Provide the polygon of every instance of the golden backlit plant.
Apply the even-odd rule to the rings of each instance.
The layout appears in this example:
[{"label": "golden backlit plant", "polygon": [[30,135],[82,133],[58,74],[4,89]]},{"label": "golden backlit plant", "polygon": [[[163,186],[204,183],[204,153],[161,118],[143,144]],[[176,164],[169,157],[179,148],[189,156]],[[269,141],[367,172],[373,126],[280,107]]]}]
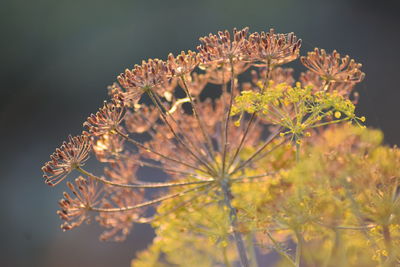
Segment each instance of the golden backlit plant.
[{"label": "golden backlit plant", "polygon": [[[75,171],[80,175],[74,183],[66,182],[73,195],[65,193],[58,214],[63,221],[62,230],[70,230],[93,218],[106,230],[99,236],[103,240],[123,241],[136,223],[151,223],[157,235],[147,250],[139,253],[131,266],[235,266],[257,266],[257,255],[274,252],[281,254],[280,266],[333,266],[339,259],[342,266],[376,266],[392,266],[399,262],[398,240],[399,234],[399,150],[381,146],[379,132],[363,129],[364,118],[354,114],[358,94],[353,93],[354,86],[364,78],[360,64],[334,51],[330,54],[319,48],[300,59],[308,71],[300,74],[298,83],[293,76],[293,69],[281,67],[299,58],[301,42],[293,33],[279,34],[274,31],[250,33],[248,27],[240,30],[218,32],[201,38],[197,50],[168,55],[166,60],[150,59],[123,72],[109,88],[110,99],[83,124],[86,129],[81,135],[69,138],[51,157],[42,169],[46,183],[54,187]],[[86,170],[85,163],[92,153],[105,168],[101,175]],[[155,170],[161,177],[140,177],[139,171]],[[207,90],[215,90],[216,97],[208,97]],[[337,125],[346,122],[347,127]]]}]

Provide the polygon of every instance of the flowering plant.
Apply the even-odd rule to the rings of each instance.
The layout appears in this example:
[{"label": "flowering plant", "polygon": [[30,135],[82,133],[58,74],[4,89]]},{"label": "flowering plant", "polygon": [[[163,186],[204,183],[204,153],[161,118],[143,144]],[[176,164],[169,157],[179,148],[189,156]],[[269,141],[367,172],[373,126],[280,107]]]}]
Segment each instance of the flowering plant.
[{"label": "flowering plant", "polygon": [[[81,174],[74,183],[66,182],[73,195],[64,192],[58,213],[63,221],[62,230],[70,230],[95,217],[97,222],[105,228],[99,239],[122,241],[136,223],[151,223],[157,233],[153,244],[132,262],[132,266],[201,266],[230,265],[237,261],[242,266],[257,266],[257,256],[274,250],[282,256],[280,264],[291,266],[329,266],[339,259],[342,266],[357,266],[361,262],[368,266],[378,262],[383,266],[390,266],[398,262],[399,252],[396,248],[400,208],[398,199],[399,151],[380,146],[379,132],[362,129],[365,118],[354,114],[358,96],[352,88],[365,77],[360,64],[334,51],[330,54],[319,48],[299,59],[309,70],[300,74],[299,81],[295,82],[292,69],[281,66],[299,58],[301,42],[293,33],[278,34],[273,31],[249,34],[249,29],[220,32],[202,38],[196,52],[183,52],[176,56],[170,54],[166,60],[151,59],[124,71],[109,89],[110,99],[82,125],[87,129],[81,135],[69,138],[51,157],[42,169],[46,183],[52,186],[57,185],[74,171]],[[91,153],[104,165],[104,174],[95,174],[85,169],[85,163]],[[159,179],[149,177],[141,178],[138,172],[144,168],[158,169]],[[206,97],[208,89],[215,90],[215,98]],[[337,126],[344,122],[357,126]]]}]

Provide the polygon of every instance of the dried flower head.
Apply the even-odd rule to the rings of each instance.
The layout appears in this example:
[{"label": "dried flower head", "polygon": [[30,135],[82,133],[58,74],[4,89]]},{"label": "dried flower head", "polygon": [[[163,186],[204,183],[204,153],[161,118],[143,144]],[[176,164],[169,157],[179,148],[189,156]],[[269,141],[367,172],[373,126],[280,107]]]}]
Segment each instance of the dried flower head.
[{"label": "dried flower head", "polygon": [[224,32],[220,31],[215,35],[210,33],[209,36],[206,36],[199,39],[202,44],[197,47],[200,57],[201,63],[206,64],[216,64],[227,63],[232,60],[233,61],[242,60],[245,56],[247,41],[247,35],[250,28],[247,27],[241,30],[233,29],[233,39],[231,38],[231,34],[226,29]]},{"label": "dried flower head", "polygon": [[362,81],[365,75],[360,69],[362,66],[362,64],[356,62],[347,55],[345,57],[341,57],[339,53],[335,49],[331,54],[327,54],[325,50],[316,48],[312,52],[308,52],[307,56],[301,57],[301,61],[306,67],[320,76],[324,81],[329,82],[350,82],[357,83]]},{"label": "dried flower head", "polygon": [[55,151],[50,157],[51,161],[48,162],[41,168],[44,173],[45,183],[51,186],[55,186],[56,185],[66,178],[68,174],[78,167],[82,166],[88,158],[91,147],[89,138],[85,135],[75,136],[76,137],[68,136],[68,142],[63,142],[62,146]]},{"label": "dried flower head", "polygon": [[147,62],[143,60],[141,65],[135,65],[132,70],[127,69],[117,77],[119,83],[126,91],[123,96],[127,100],[137,102],[140,98],[143,93],[159,85],[164,81],[168,71],[167,65],[164,61],[157,59],[149,59]]},{"label": "dried flower head", "polygon": [[262,65],[279,65],[284,64],[290,62],[294,60],[299,56],[299,52],[301,45],[301,39],[297,39],[294,33],[284,34],[276,34],[273,28],[268,32],[254,33],[249,36],[249,43],[248,48],[249,60],[257,62],[262,62],[261,66]]},{"label": "dried flower head", "polygon": [[199,62],[197,53],[193,52],[189,50],[186,54],[183,50],[176,58],[171,52],[168,56],[167,63],[167,65],[168,69],[171,76],[179,76],[177,77],[191,73],[198,64],[198,62]]},{"label": "dried flower head", "polygon": [[[325,87],[325,91],[326,90],[330,92],[334,92],[335,91],[341,95],[348,96],[350,96],[356,84],[356,82],[336,82],[332,83],[326,88],[325,84],[324,86],[325,81],[316,73],[312,71],[308,70],[306,72],[302,72],[300,75],[299,80],[303,86],[312,86],[313,91],[317,91]],[[353,93],[356,99],[354,101],[358,100],[357,99],[357,93]]]},{"label": "dried flower head", "polygon": [[101,190],[99,189],[97,181],[93,179],[89,178],[89,181],[83,178],[84,177],[80,177],[75,180],[75,185],[67,181],[67,185],[75,197],[71,197],[68,193],[64,192],[64,198],[60,200],[59,204],[61,208],[57,213],[61,219],[65,221],[61,226],[64,231],[69,230],[81,225],[84,222],[90,223],[90,217],[88,213],[93,205],[97,204],[101,194]]},{"label": "dried flower head", "polygon": [[106,101],[96,114],[92,114],[88,117],[86,122],[82,126],[87,127],[89,134],[93,136],[101,136],[107,134],[113,133],[119,126],[124,116],[124,108],[116,103],[108,103]]}]

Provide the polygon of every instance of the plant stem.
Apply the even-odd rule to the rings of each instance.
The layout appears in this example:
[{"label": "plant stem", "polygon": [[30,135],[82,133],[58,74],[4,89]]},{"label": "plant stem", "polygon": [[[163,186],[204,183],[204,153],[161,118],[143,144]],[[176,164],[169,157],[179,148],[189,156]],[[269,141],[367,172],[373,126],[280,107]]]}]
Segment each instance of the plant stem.
[{"label": "plant stem", "polygon": [[297,230],[296,232],[297,244],[295,258],[295,265],[296,267],[300,267],[301,262],[301,258],[303,246],[303,239],[301,235]]},{"label": "plant stem", "polygon": [[181,79],[184,86],[184,88],[183,88],[189,99],[192,107],[193,114],[195,117],[200,127],[201,131],[209,150],[209,154],[213,157],[214,157],[213,152],[214,151],[210,137],[205,128],[203,120],[200,117],[197,110],[196,104],[194,100],[191,95],[184,76],[181,76]]},{"label": "plant stem", "polygon": [[250,265],[253,267],[258,267],[257,257],[255,247],[254,245],[253,234],[251,233],[246,236],[247,246],[249,250],[250,261]]},{"label": "plant stem", "polygon": [[244,143],[250,128],[256,116],[256,113],[253,113],[246,127],[243,135],[239,145],[236,150],[235,153],[229,163],[228,168],[230,168],[236,159],[239,154]]},{"label": "plant stem", "polygon": [[300,144],[296,142],[296,146],[295,144],[296,150],[296,162],[299,162],[300,160]]},{"label": "plant stem", "polygon": [[242,163],[232,171],[231,170],[230,175],[234,174],[236,172],[244,167],[251,162],[254,158],[255,157],[263,151],[270,143],[274,141],[274,140],[282,130],[282,127],[279,128],[269,136],[265,143],[245,161]]},{"label": "plant stem", "polygon": [[386,224],[384,225],[382,225],[382,232],[384,240],[385,247],[387,252],[387,258],[385,262],[384,266],[393,266],[392,246],[392,240],[390,230],[388,225]]},{"label": "plant stem", "polygon": [[209,175],[213,174],[209,172],[200,168],[183,162],[179,160],[173,158],[169,156],[164,155],[158,152],[131,138],[127,135],[121,132],[120,130],[116,129],[115,130],[116,132],[125,139],[129,142],[137,146],[138,147],[145,149],[147,152],[154,153],[154,154],[159,156],[166,160],[168,160],[182,165],[190,168],[196,170],[200,171],[206,174],[211,174]]},{"label": "plant stem", "polygon": [[170,199],[183,196],[190,192],[196,191],[206,187],[209,185],[207,183],[206,185],[202,185],[195,187],[176,193],[168,195],[155,199],[140,203],[140,204],[118,208],[104,208],[90,207],[91,212],[92,211],[99,212],[122,212],[141,208],[153,205],[164,201]]},{"label": "plant stem", "polygon": [[230,85],[231,89],[230,101],[227,114],[226,113],[226,117],[223,134],[224,136],[223,148],[222,165],[222,173],[225,173],[225,168],[227,155],[228,137],[228,132],[230,117],[232,115],[230,115],[233,103],[234,95],[234,91],[235,87],[234,83],[235,81],[235,77],[233,61],[231,58],[229,62],[230,63],[231,77]]},{"label": "plant stem", "polygon": [[271,233],[267,230],[265,229],[261,229],[261,231],[264,231],[267,235],[273,244],[273,246],[274,250],[288,261],[291,265],[295,266],[295,263],[292,258],[273,237]]},{"label": "plant stem", "polygon": [[164,182],[156,183],[146,183],[140,182],[133,184],[123,184],[114,182],[95,175],[89,172],[88,172],[80,167],[75,168],[83,174],[89,177],[91,177],[105,184],[118,187],[135,189],[142,188],[161,188],[176,187],[190,185],[201,184],[210,183],[214,181],[214,180],[192,181],[186,182],[162,183]]},{"label": "plant stem", "polygon": [[[176,139],[187,151],[194,159],[198,161],[212,173],[214,174],[216,173],[214,169],[199,156],[193,151],[191,149],[188,144],[185,143],[182,138],[180,138],[172,126],[169,122],[167,116],[164,112],[162,105],[157,99],[157,95],[153,93],[154,92],[150,90],[149,89],[148,94],[152,101],[156,106],[159,110],[161,116],[164,122],[167,126]],[[171,115],[170,117],[175,123],[179,128],[179,125]],[[190,144],[193,146],[193,145],[188,138]]]},{"label": "plant stem", "polygon": [[247,255],[246,250],[242,236],[237,230],[237,218],[236,209],[232,206],[231,201],[232,197],[230,188],[228,183],[228,179],[224,178],[221,182],[221,188],[223,192],[225,205],[228,208],[229,212],[229,219],[232,230],[236,244],[236,246],[240,259],[241,267],[249,267],[249,263]]}]

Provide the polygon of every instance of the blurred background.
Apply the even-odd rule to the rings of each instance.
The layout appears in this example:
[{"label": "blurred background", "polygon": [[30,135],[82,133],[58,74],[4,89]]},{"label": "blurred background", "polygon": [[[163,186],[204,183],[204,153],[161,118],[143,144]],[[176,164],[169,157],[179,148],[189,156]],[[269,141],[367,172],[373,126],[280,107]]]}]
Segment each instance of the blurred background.
[{"label": "blurred background", "polygon": [[0,204],[0,266],[8,267],[21,266],[59,267],[68,266],[128,266],[136,251],[145,248],[153,237],[150,227],[138,225],[125,243],[104,243],[97,241],[101,230],[92,224],[63,234],[59,227],[60,221],[55,213],[64,186],[50,188],[43,183],[41,167],[51,154],[69,134],[79,134],[82,129],[82,123],[90,113],[95,112],[107,96],[106,86],[112,83],[120,72],[147,58],[165,58],[169,52],[177,53],[182,50],[195,49],[199,37],[218,30],[249,26],[251,31],[267,30],[273,26],[277,32],[295,32],[297,36],[303,39],[302,55],[316,46],[329,50],[337,49],[340,53],[349,55],[364,65],[363,70],[367,75],[365,81],[357,87],[361,95],[357,113],[367,117],[367,126],[383,129],[387,144],[400,144],[400,90],[398,86],[400,55],[400,18],[396,1],[350,0],[318,0],[314,1],[296,0],[181,0],[147,1],[125,0],[108,1],[104,0],[69,1],[57,0],[9,0],[0,2],[0,28],[2,40],[0,44]]}]

